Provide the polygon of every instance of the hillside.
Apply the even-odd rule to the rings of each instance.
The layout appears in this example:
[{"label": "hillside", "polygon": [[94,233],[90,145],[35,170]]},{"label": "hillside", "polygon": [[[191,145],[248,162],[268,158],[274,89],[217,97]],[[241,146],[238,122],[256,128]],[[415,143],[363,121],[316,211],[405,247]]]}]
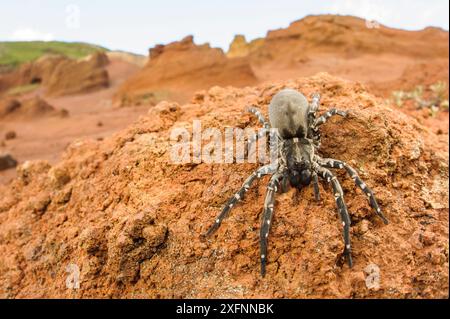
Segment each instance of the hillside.
[{"label": "hillside", "polygon": [[52,42],[36,41],[28,41],[24,42],[0,42],[0,68],[7,69],[16,67],[26,62],[29,62],[37,59],[47,54],[56,54],[66,56],[66,57],[76,59],[85,57],[98,51],[109,51],[106,49],[96,45],[84,43],[51,41]]},{"label": "hillside", "polygon": [[220,48],[213,48],[208,44],[196,45],[192,36],[188,36],[183,39],[166,45],[158,45],[150,49],[149,60],[140,72],[126,80],[118,90],[116,96],[116,103],[122,106],[141,104],[155,104],[162,100],[185,101],[189,99],[195,91],[209,88],[215,85],[225,86],[230,85],[238,87],[255,84],[256,78],[250,66],[245,59],[229,59]]},{"label": "hillside", "polygon": [[[128,128],[101,141],[92,139],[75,141],[68,146],[60,162],[51,166],[47,161],[27,162],[18,167],[18,177],[8,186],[0,187],[0,255],[0,298],[234,298],[448,298],[448,144],[446,136],[437,136],[408,116],[395,111],[381,99],[367,92],[362,85],[321,73],[309,78],[267,83],[256,87],[236,88],[214,87],[196,94],[193,102],[182,105],[172,102],[161,102]],[[259,273],[258,242],[260,218],[268,179],[264,178],[250,190],[241,204],[237,205],[215,236],[207,239],[202,237],[226,201],[255,168],[256,164],[173,164],[170,160],[170,129],[183,126],[192,132],[192,120],[202,120],[202,127],[254,127],[257,121],[243,109],[249,105],[258,105],[267,115],[267,105],[275,93],[286,87],[300,90],[309,98],[314,91],[323,94],[321,113],[333,106],[348,111],[349,118],[335,118],[323,126],[321,155],[346,161],[355,167],[375,193],[390,223],[386,226],[375,217],[364,196],[344,173],[335,171],[341,181],[351,216],[354,266],[351,270],[339,260],[342,249],[341,228],[330,187],[321,181],[321,202],[315,202],[312,187],[303,189],[297,196],[294,191],[278,195],[269,243],[267,275],[262,279]],[[67,289],[66,280],[75,268],[80,270],[80,289]],[[370,280],[374,269],[379,269],[377,285]]]},{"label": "hillside", "polygon": [[[194,92],[201,88],[206,89],[214,85],[227,85],[240,86],[277,80],[286,80],[303,76],[310,76],[319,72],[327,72],[333,75],[360,82],[369,86],[374,93],[389,98],[394,90],[407,89],[412,90],[415,86],[423,84],[423,69],[420,65],[426,64],[426,83],[444,81],[448,83],[449,32],[435,28],[428,28],[418,31],[406,31],[380,25],[375,28],[368,28],[364,19],[351,16],[320,15],[306,17],[292,23],[286,28],[269,31],[266,37],[247,42],[243,36],[237,36],[231,44],[229,52],[212,63],[212,49],[206,50],[200,45],[190,44],[188,52],[177,49],[177,42],[164,46],[157,46],[150,51],[155,52],[164,48],[153,63],[151,54],[149,64],[137,75],[127,80],[118,93],[118,100],[131,100],[135,103],[153,104],[168,98],[180,102],[187,102]],[[240,68],[225,68],[221,65],[236,64],[239,60]],[[254,80],[249,81],[250,73]]]},{"label": "hillside", "polygon": [[107,55],[103,52],[97,51],[83,59],[73,59],[60,55],[45,55],[36,60],[22,64],[16,70],[3,74],[0,78],[0,96],[3,92],[7,95],[11,92],[23,87],[27,88],[34,85],[41,86],[45,91],[46,95],[63,95],[85,93],[108,87],[109,83],[108,74],[104,67],[109,63]]}]

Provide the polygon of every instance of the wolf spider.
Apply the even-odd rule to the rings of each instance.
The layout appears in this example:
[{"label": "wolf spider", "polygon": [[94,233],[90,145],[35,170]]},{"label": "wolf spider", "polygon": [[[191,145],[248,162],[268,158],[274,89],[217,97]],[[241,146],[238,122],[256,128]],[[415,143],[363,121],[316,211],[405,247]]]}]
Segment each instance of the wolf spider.
[{"label": "wolf spider", "polygon": [[386,225],[388,221],[381,211],[372,191],[361,179],[353,168],[343,161],[320,157],[316,152],[320,145],[320,138],[319,127],[335,114],[346,118],[347,113],[333,108],[317,118],[316,113],[319,107],[320,99],[320,94],[313,94],[311,104],[301,93],[291,89],[284,89],[276,94],[271,101],[269,107],[269,124],[258,108],[252,107],[247,110],[256,115],[259,121],[265,127],[248,142],[253,143],[257,138],[271,129],[275,129],[280,146],[278,150],[277,159],[274,163],[260,167],[247,178],[237,193],[230,198],[217,218],[205,235],[209,236],[215,232],[236,203],[242,199],[255,180],[265,175],[272,175],[268,184],[262,217],[260,232],[260,249],[261,275],[264,276],[266,272],[268,238],[274,210],[275,194],[279,190],[286,191],[288,182],[292,187],[300,189],[312,183],[314,188],[314,195],[316,200],[320,200],[318,181],[319,177],[331,184],[343,229],[344,248],[343,256],[347,258],[348,264],[352,267],[350,232],[350,217],[343,196],[343,192],[340,184],[329,168],[345,169],[358,187],[367,195],[370,206]]}]

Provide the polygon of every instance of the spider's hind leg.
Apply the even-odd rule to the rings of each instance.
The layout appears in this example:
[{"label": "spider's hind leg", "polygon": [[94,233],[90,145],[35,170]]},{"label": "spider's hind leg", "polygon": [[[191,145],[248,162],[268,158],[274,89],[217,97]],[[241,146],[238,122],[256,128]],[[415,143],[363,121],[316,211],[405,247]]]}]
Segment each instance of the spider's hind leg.
[{"label": "spider's hind leg", "polygon": [[357,186],[364,192],[368,199],[370,205],[377,215],[382,219],[385,224],[389,223],[387,219],[382,212],[371,189],[370,189],[358,175],[355,169],[343,161],[331,159],[321,159],[321,165],[325,167],[332,168],[337,168],[342,169],[344,168],[348,174],[354,181]]},{"label": "spider's hind leg", "polygon": [[206,234],[206,236],[212,235],[220,226],[222,222],[227,216],[235,204],[241,200],[254,182],[256,178],[260,178],[264,175],[271,174],[275,173],[278,166],[275,162],[275,164],[271,164],[261,167],[250,175],[244,182],[242,186],[227,202],[219,215],[216,219],[214,223],[209,229]]}]

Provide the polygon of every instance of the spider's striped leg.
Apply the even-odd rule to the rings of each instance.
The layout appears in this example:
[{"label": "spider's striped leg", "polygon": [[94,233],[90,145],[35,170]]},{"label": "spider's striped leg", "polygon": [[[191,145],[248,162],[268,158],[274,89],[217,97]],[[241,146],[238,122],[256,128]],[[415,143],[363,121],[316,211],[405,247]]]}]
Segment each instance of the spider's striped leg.
[{"label": "spider's striped leg", "polygon": [[266,134],[266,132],[270,130],[270,125],[267,121],[259,108],[253,106],[245,108],[247,111],[255,115],[260,123],[263,125],[263,129],[259,130],[259,132],[255,134],[248,140],[247,147],[245,150],[245,155],[247,155],[252,146],[253,143],[258,139],[262,137]]},{"label": "spider's striped leg", "polygon": [[318,129],[314,125],[314,124],[316,120],[316,114],[319,108],[320,104],[320,94],[315,92],[312,96],[312,101],[311,101],[309,110],[308,115],[308,138],[311,138],[314,142],[314,143],[318,148],[320,145],[320,133]]},{"label": "spider's striped leg", "polygon": [[318,177],[316,172],[312,172],[312,178],[314,190],[314,194],[315,198],[316,201],[320,201],[320,193],[318,183]]},{"label": "spider's striped leg", "polygon": [[385,224],[389,223],[387,219],[382,212],[371,189],[370,189],[358,175],[355,169],[343,161],[331,159],[321,159],[321,165],[325,167],[343,169],[344,167],[346,171],[354,181],[357,186],[365,193],[368,199],[370,205],[377,215],[382,219]]},{"label": "spider's striped leg", "polygon": [[316,128],[321,125],[325,123],[328,119],[335,115],[339,115],[343,117],[346,117],[348,113],[344,111],[338,110],[333,108],[328,111],[327,112],[316,119],[313,125],[313,128]]},{"label": "spider's striped leg", "polygon": [[248,107],[246,110],[251,113],[255,115],[258,119],[261,124],[262,124],[265,129],[270,129],[270,125],[266,120],[260,109],[256,107]]},{"label": "spider's striped leg", "polygon": [[256,178],[260,178],[264,175],[271,174],[275,173],[278,167],[277,163],[265,165],[254,172],[247,178],[238,192],[236,192],[234,196],[230,198],[213,224],[209,229],[206,234],[206,237],[214,233],[218,229],[221,224],[223,220],[229,213],[234,205],[244,197],[244,195],[249,189]]},{"label": "spider's striped leg", "polygon": [[318,171],[319,176],[323,178],[332,185],[333,190],[335,199],[343,229],[343,234],[345,247],[344,248],[344,256],[346,256],[348,261],[349,267],[352,267],[351,245],[350,238],[350,226],[351,222],[347,207],[344,201],[342,189],[339,182],[335,176],[326,168],[320,167]]},{"label": "spider's striped leg", "polygon": [[249,154],[249,149],[250,151],[253,146],[253,142],[254,144],[258,139],[263,137],[269,130],[265,128],[262,128],[250,138],[247,142],[247,146],[244,150],[244,154],[247,155]]},{"label": "spider's striped leg", "polygon": [[314,93],[312,96],[312,100],[310,104],[310,113],[313,113],[315,115],[320,105],[320,99],[321,97],[319,93]]},{"label": "spider's striped leg", "polygon": [[272,176],[268,185],[267,190],[264,206],[263,212],[263,216],[260,231],[260,247],[261,269],[261,274],[263,277],[265,276],[267,259],[267,253],[268,237],[269,233],[274,210],[275,194],[279,186],[279,182],[283,175],[279,173],[277,173]]}]

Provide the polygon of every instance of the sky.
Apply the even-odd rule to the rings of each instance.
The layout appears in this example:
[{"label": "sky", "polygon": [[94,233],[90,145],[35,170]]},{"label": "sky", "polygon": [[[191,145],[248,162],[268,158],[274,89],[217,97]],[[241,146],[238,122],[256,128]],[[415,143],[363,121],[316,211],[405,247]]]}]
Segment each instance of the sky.
[{"label": "sky", "polygon": [[115,50],[122,50],[147,55],[149,48],[157,44],[164,44],[179,40],[188,35],[194,35],[194,41],[198,44],[207,42],[216,47],[227,49],[235,34],[244,34],[248,40],[266,36],[266,31],[286,27],[292,22],[311,14],[337,14],[354,15],[392,27],[410,30],[417,30],[429,26],[434,26],[449,30],[449,0],[283,0],[166,0],[162,1],[148,0],[124,0],[18,0],[16,1],[0,1],[0,41],[56,40],[89,42]]}]

